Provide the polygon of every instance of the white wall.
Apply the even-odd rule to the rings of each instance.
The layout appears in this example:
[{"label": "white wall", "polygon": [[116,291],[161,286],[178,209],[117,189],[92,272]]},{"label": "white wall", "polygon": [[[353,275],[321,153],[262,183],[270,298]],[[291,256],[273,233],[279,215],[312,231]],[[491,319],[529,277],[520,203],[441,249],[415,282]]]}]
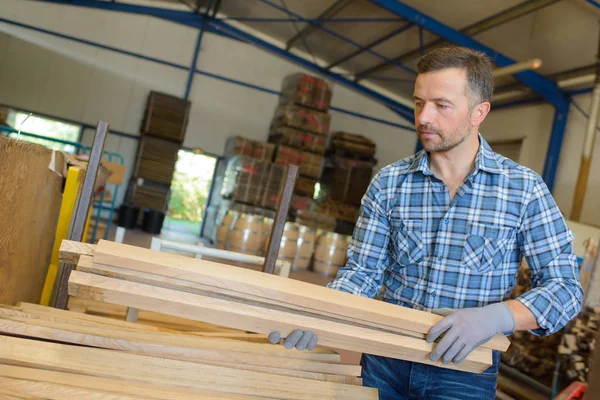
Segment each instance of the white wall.
[{"label": "white wall", "polygon": [[[112,130],[138,135],[146,99],[151,89],[183,97],[188,77],[188,70],[165,65],[5,23],[0,23],[0,102],[32,111],[93,125],[100,119],[110,122]],[[0,4],[0,14],[3,18],[167,61],[185,67],[190,66],[198,30],[150,17],[38,2],[3,0]],[[266,140],[270,121],[277,103],[277,96],[196,73],[190,95],[192,106],[184,147],[197,147],[214,154],[222,154],[226,138],[231,135],[239,135],[259,140]],[[295,65],[247,44],[205,32],[198,60],[198,69],[278,91],[283,78],[290,73],[303,71]],[[341,130],[363,134],[377,141],[379,168],[411,154],[415,149],[416,137],[412,132],[332,111],[332,131]],[[334,106],[405,125],[409,124],[384,106],[346,88],[335,84],[333,100]],[[124,154],[130,173],[135,154],[135,140],[111,136],[105,148]],[[87,132],[83,141],[90,141]]]},{"label": "white wall", "polygon": [[[543,170],[555,110],[549,105],[543,104],[506,108],[491,112],[481,128],[482,135],[488,140],[524,138],[521,154],[520,163],[532,169],[541,175]],[[571,105],[564,136],[554,188],[553,195],[561,211],[566,218],[570,217],[580,160],[587,119]],[[600,164],[600,140],[596,140],[593,156],[593,160],[580,222],[590,225],[600,226],[600,175],[592,171],[598,171]],[[590,94],[575,96],[574,100],[589,114]]]}]

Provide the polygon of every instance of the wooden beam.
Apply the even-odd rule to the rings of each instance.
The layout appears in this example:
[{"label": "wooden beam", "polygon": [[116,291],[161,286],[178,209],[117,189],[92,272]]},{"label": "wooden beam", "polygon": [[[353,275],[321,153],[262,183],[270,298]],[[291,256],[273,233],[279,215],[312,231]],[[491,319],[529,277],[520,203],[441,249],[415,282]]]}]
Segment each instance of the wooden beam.
[{"label": "wooden beam", "polygon": [[134,397],[111,393],[109,392],[83,389],[65,385],[37,382],[32,381],[0,377],[0,393],[5,393],[19,395],[34,396],[34,398],[53,400],[75,399],[80,400],[142,400],[142,397]]},{"label": "wooden beam", "polygon": [[236,394],[289,399],[377,399],[377,391],[373,389],[343,384],[317,381],[292,377],[287,377],[215,366],[208,366],[184,361],[165,359],[102,349],[80,347],[0,336],[0,359],[15,364],[91,375],[162,384],[180,385],[200,389]]},{"label": "wooden beam", "polygon": [[73,264],[77,265],[79,261],[79,257],[82,255],[92,256],[97,245],[90,244],[69,240],[62,240],[59,250],[59,257],[61,263],[69,264]]},{"label": "wooden beam", "polygon": [[[221,353],[234,353],[229,361],[234,361],[236,353],[241,353],[240,360],[246,357],[252,357],[258,365],[280,366],[284,368],[292,368],[294,361],[310,361],[318,363],[335,364],[340,362],[340,355],[330,350],[318,348],[313,351],[290,352],[277,346],[233,340],[200,337],[183,333],[176,335],[164,332],[151,332],[100,324],[92,322],[56,318],[52,316],[32,314],[4,308],[0,308],[0,318],[24,321],[16,318],[25,318],[27,323],[41,326],[65,328],[70,331],[94,335],[99,335],[108,338],[142,341],[168,347],[181,347]],[[299,364],[298,368],[318,372],[320,367],[314,367],[310,364]],[[336,373],[330,370],[322,372]],[[354,372],[350,375],[359,376]]]},{"label": "wooden beam", "polygon": [[[209,365],[215,365],[261,372],[268,372],[276,375],[293,376],[316,380],[346,383],[345,376],[355,377],[360,375],[360,366],[312,362],[251,354],[239,352],[207,349],[152,343],[144,340],[144,334],[137,335],[138,340],[126,339],[121,338],[119,333],[111,334],[105,330],[71,324],[15,317],[2,316],[0,320],[0,332],[10,334],[75,344],[118,350],[122,350],[137,354],[194,362]],[[135,336],[128,332],[122,336]]]},{"label": "wooden beam", "polygon": [[137,308],[161,310],[167,313],[188,318],[198,318],[208,322],[264,334],[278,330],[284,338],[295,329],[300,328],[310,330],[319,336],[320,345],[396,358],[452,369],[474,372],[482,372],[492,364],[491,350],[483,348],[476,349],[460,364],[444,364],[440,361],[433,362],[428,358],[434,346],[422,340],[302,315],[204,296],[168,289],[110,278],[78,271],[73,272],[69,287],[69,293],[74,296],[96,299]]},{"label": "wooden beam", "polygon": [[199,399],[232,400],[259,400],[265,398],[220,393],[172,385],[161,385],[139,382],[122,380],[117,378],[113,379],[79,374],[0,364],[0,376],[11,378],[58,384],[93,390],[104,390],[110,392],[133,396],[141,396],[145,399],[172,400],[195,400]]},{"label": "wooden beam", "polygon": [[[425,334],[444,317],[431,313],[399,306],[338,291],[316,285],[271,275],[266,275],[256,271],[150,250],[101,240],[94,253],[93,262],[102,265],[119,267],[140,272],[164,276],[215,287],[232,293],[236,292],[240,294],[272,300],[295,308],[299,307],[326,316],[333,316],[353,322],[380,326],[384,329],[398,329],[402,332],[409,331]],[[506,351],[511,343],[504,335],[497,335],[481,347]]]}]

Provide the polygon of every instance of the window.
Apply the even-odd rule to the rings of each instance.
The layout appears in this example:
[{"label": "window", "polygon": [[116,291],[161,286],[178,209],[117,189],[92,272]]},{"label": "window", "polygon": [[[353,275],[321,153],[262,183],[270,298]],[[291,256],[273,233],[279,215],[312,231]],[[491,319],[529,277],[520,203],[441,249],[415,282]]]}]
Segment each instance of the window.
[{"label": "window", "polygon": [[[66,123],[61,121],[32,114],[30,117],[28,112],[10,110],[7,120],[8,125],[17,130],[21,130],[20,140],[36,143],[52,149],[71,153],[75,153],[77,150],[75,146],[50,140],[43,139],[43,137],[71,142],[78,143],[81,129],[81,125]],[[12,133],[8,136],[12,138],[17,138],[17,133]],[[22,133],[34,134],[41,137],[33,137]]]}]

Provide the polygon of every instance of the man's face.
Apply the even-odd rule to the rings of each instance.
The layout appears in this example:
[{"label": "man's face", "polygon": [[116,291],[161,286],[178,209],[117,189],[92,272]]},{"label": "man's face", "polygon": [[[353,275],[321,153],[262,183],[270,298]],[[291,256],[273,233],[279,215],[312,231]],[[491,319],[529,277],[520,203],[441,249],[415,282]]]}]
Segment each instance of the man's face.
[{"label": "man's face", "polygon": [[416,80],[414,93],[415,109],[415,121],[418,136],[425,150],[429,152],[448,152],[465,141],[469,135],[472,127],[470,101],[467,89],[467,82],[466,71],[456,68],[451,68],[443,70],[419,74]]}]

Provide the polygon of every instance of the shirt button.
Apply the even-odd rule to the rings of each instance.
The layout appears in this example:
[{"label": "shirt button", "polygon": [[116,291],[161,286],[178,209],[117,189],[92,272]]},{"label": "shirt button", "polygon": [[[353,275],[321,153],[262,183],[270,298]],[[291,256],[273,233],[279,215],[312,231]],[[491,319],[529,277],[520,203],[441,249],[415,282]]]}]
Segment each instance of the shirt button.
[{"label": "shirt button", "polygon": [[448,222],[448,219],[444,219],[443,223],[444,221],[444,224],[448,224],[449,220]]}]

